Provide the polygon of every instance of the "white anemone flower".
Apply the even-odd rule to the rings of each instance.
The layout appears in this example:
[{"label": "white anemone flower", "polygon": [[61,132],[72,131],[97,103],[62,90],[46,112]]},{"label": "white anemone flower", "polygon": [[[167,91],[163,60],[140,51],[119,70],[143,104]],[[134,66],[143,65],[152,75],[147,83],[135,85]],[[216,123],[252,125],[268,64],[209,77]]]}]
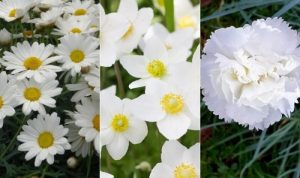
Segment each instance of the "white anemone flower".
[{"label": "white anemone flower", "polygon": [[241,28],[229,27],[215,31],[205,45],[204,52],[201,63],[201,86],[203,89],[204,100],[209,110],[213,111],[221,119],[225,119],[225,121],[235,121],[242,125],[249,126],[250,129],[264,129],[280,120],[283,114],[288,117],[294,109],[294,104],[298,102],[297,99],[300,95],[299,80],[300,50],[299,45],[300,38],[298,33],[290,28],[289,25],[280,18],[270,18],[254,21],[251,25],[247,25]]},{"label": "white anemone flower", "polygon": [[190,0],[174,0],[174,5],[176,29],[182,29],[189,28],[193,29],[194,33],[194,38],[199,38],[200,36],[200,4],[196,5],[198,6],[193,6]]},{"label": "white anemone flower", "polygon": [[116,89],[113,87],[100,92],[101,103],[100,107],[101,119],[101,133],[100,131],[101,146],[105,145],[108,152],[114,160],[119,160],[125,155],[127,151],[129,146],[129,141],[133,144],[138,144],[142,142],[148,133],[148,129],[145,121],[139,119],[129,110],[128,106],[131,101],[127,99],[122,100],[115,96],[113,92]]},{"label": "white anemone flower", "polygon": [[32,0],[2,0],[4,1],[0,1],[0,18],[2,18],[6,20],[8,22],[10,22],[20,18],[26,15],[29,9],[33,7],[35,4],[36,3]]},{"label": "white anemone flower", "polygon": [[17,80],[22,80],[26,78],[32,78],[39,83],[44,81],[48,76],[53,78],[57,76],[55,73],[61,71],[61,68],[55,65],[50,65],[60,59],[58,56],[52,56],[54,52],[54,46],[50,44],[46,45],[43,43],[39,44],[38,42],[34,42],[31,46],[27,40],[22,43],[17,43],[17,45],[11,47],[12,52],[5,51],[3,58],[4,59],[1,63],[5,66],[6,70],[13,70],[12,74],[16,75]]},{"label": "white anemone flower", "polygon": [[127,70],[129,74],[139,79],[133,82],[129,86],[129,88],[136,88],[146,86],[150,81],[158,79],[164,81],[168,81],[170,77],[170,69],[173,65],[186,60],[187,59],[169,52],[166,47],[164,43],[157,37],[153,37],[145,43],[144,55],[126,55],[121,58],[120,61],[123,67]]},{"label": "white anemone flower", "polygon": [[44,82],[40,83],[38,83],[35,81],[31,79],[30,80],[24,79],[23,81],[17,82],[18,90],[16,95],[16,99],[19,103],[17,104],[22,105],[22,110],[25,115],[29,115],[31,111],[38,111],[40,114],[45,115],[46,113],[44,105],[53,108],[56,106],[56,100],[52,98],[61,93],[62,89],[57,87],[59,83],[58,81],[53,79],[54,78],[47,78]]},{"label": "white anemone flower", "polygon": [[161,159],[162,162],[155,165],[155,166],[152,170],[149,178],[157,178],[161,177],[168,178],[200,178],[200,143],[197,143],[188,149],[177,141],[166,141],[163,146],[162,148]]},{"label": "white anemone flower", "polygon": [[150,8],[141,8],[139,11],[138,6],[136,0],[121,0],[120,3],[118,10],[118,14],[119,14],[124,17],[129,21],[129,25],[126,32],[123,35],[117,42],[118,50],[118,56],[121,57],[122,55],[130,53],[135,48],[136,48],[142,36],[147,30],[151,23],[153,16],[153,10]]},{"label": "white anemone flower", "polygon": [[185,58],[185,59],[189,57],[191,53],[190,49],[191,49],[194,39],[193,34],[194,36],[194,31],[190,28],[176,30],[175,32],[170,33],[162,24],[158,23],[156,23],[150,27],[139,44],[140,47],[143,51],[145,48],[145,44],[147,44],[149,40],[154,37],[158,37],[164,44],[169,53],[173,56],[178,56],[178,58]]},{"label": "white anemone flower", "polygon": [[131,112],[139,118],[146,121],[151,122],[156,122],[159,132],[163,135],[170,140],[178,139],[187,133],[188,129],[193,130],[200,130],[200,113],[199,115],[200,101],[195,98],[194,94],[190,92],[190,90],[184,86],[176,85],[171,85],[159,80],[154,80],[149,82],[146,88],[145,94],[144,94],[133,100],[129,106]]},{"label": "white anemone flower", "polygon": [[18,141],[23,142],[18,148],[19,151],[24,151],[28,153],[24,156],[26,160],[30,160],[35,157],[35,161],[34,164],[36,167],[41,165],[41,162],[46,159],[48,164],[54,164],[54,155],[59,154],[64,154],[65,150],[70,150],[71,146],[65,136],[68,132],[68,129],[63,127],[63,125],[60,125],[60,117],[57,116],[57,113],[53,113],[50,115],[39,115],[32,120],[28,120],[26,125],[22,127],[23,131],[17,136]]},{"label": "white anemone flower", "polygon": [[100,23],[99,27],[100,31],[100,66],[107,67],[109,67],[113,65],[117,59],[117,48],[116,43],[123,35],[127,30],[129,28],[129,24],[128,20],[124,17],[117,13],[111,13],[106,15],[104,10],[100,3],[99,7],[100,17]]},{"label": "white anemone flower", "polygon": [[114,178],[114,176],[108,173],[101,171],[100,172],[100,177],[103,178]]}]

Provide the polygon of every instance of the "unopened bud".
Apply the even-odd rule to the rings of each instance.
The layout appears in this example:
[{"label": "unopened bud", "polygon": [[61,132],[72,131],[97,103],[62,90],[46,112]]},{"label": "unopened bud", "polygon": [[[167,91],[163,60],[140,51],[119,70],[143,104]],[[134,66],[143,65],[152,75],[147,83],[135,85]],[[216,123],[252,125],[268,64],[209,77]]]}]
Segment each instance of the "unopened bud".
[{"label": "unopened bud", "polygon": [[149,162],[144,161],[142,162],[138,165],[135,167],[137,169],[143,171],[151,171],[151,166]]},{"label": "unopened bud", "polygon": [[68,167],[71,168],[76,168],[78,164],[78,162],[77,157],[76,159],[73,155],[72,157],[68,158],[67,163]]},{"label": "unopened bud", "polygon": [[2,45],[6,45],[11,43],[12,39],[11,33],[4,28],[1,30],[0,31],[0,44]]}]

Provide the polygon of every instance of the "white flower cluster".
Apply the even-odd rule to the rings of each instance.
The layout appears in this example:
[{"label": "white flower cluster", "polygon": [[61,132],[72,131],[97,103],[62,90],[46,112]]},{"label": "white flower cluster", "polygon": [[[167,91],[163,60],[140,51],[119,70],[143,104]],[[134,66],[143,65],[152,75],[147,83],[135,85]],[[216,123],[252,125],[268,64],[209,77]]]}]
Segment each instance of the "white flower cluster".
[{"label": "white flower cluster", "polygon": [[268,127],[281,119],[282,114],[289,117],[294,108],[294,104],[298,103],[297,99],[300,95],[299,81],[300,63],[300,35],[294,30],[281,18],[268,18],[254,21],[251,25],[246,25],[239,28],[232,27],[219,29],[215,31],[207,42],[205,46],[201,64],[201,86],[203,89],[204,100],[209,109],[226,121],[234,121],[253,129],[264,129]]},{"label": "white flower cluster", "polygon": [[[12,32],[5,29],[0,30],[0,46],[7,46],[0,60],[2,71],[0,75],[0,126],[2,127],[4,118],[23,112],[28,123],[22,126],[22,130],[17,139],[22,142],[18,149],[27,153],[24,159],[29,160],[35,157],[34,165],[39,166],[44,159],[50,164],[54,164],[54,154],[64,154],[66,149],[84,157],[91,153],[93,148],[90,143],[94,142],[95,149],[99,152],[99,129],[100,125],[99,106],[100,80],[99,55],[99,41],[98,36],[100,15],[99,10],[100,5],[91,0],[82,1],[78,0],[67,1],[61,0],[2,0],[0,4],[0,19],[12,24],[17,29],[8,29]],[[58,116],[65,107],[76,105],[72,111],[68,111],[70,116],[68,121]],[[70,103],[68,99],[63,103],[56,104],[56,98],[65,96],[71,92],[75,92]]]},{"label": "white flower cluster", "polygon": [[[144,140],[148,133],[147,122],[155,122],[160,133],[167,139],[173,141],[167,141],[163,147],[162,163],[158,164],[152,171],[151,178],[158,178],[164,175],[169,175],[167,177],[200,177],[199,162],[199,157],[191,154],[198,153],[200,148],[199,143],[192,147],[190,152],[176,140],[180,138],[186,134],[188,130],[200,130],[200,49],[199,45],[191,62],[187,61],[188,57],[192,55],[191,50],[194,40],[198,38],[200,34],[199,26],[200,20],[200,16],[199,7],[193,7],[190,1],[182,0],[175,0],[176,31],[171,33],[160,23],[151,24],[153,17],[153,10],[149,8],[143,8],[139,9],[136,0],[121,0],[117,12],[105,14],[104,9],[100,4],[100,66],[105,68],[114,65],[118,65],[118,61],[129,74],[137,79],[129,85],[130,89],[145,87],[145,93],[132,100],[128,98],[122,99],[116,96],[116,86],[111,86],[100,91],[100,96],[101,100],[100,107],[101,122],[100,127],[100,147],[105,146],[110,156],[115,160],[119,160],[124,157],[129,148],[129,143],[138,144]],[[164,2],[160,0],[155,3],[164,9]],[[175,153],[177,159],[175,159],[173,153]],[[164,153],[165,152],[172,152],[172,154]],[[178,153],[173,152],[174,148]],[[102,172],[103,175],[108,175]]]}]

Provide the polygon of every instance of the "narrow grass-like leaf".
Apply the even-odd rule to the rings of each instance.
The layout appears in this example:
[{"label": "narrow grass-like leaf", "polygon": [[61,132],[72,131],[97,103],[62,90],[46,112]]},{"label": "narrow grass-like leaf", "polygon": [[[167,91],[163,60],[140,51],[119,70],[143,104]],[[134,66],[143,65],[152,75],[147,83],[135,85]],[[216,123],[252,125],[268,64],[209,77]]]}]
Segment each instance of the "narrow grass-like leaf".
[{"label": "narrow grass-like leaf", "polygon": [[300,3],[300,0],[291,0],[290,2],[285,5],[278,11],[272,16],[275,17],[279,17],[286,13],[288,11],[292,8],[299,3]]}]

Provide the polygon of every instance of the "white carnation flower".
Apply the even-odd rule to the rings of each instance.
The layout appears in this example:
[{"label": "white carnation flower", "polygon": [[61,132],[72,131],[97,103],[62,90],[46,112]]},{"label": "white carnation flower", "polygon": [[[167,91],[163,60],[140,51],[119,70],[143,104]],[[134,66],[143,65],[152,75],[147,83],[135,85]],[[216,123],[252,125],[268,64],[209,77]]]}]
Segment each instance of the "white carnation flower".
[{"label": "white carnation flower", "polygon": [[250,129],[263,129],[280,120],[282,115],[289,116],[294,109],[294,105],[297,101],[299,94],[298,74],[296,70],[299,65],[300,60],[299,45],[300,38],[296,31],[292,30],[287,23],[280,18],[269,18],[265,20],[258,20],[249,25],[239,28],[230,27],[224,29],[220,29],[214,32],[204,48],[204,53],[201,66],[201,75],[202,80],[201,84],[203,88],[204,100],[210,110],[226,121],[235,121],[243,125],[248,125]]}]

